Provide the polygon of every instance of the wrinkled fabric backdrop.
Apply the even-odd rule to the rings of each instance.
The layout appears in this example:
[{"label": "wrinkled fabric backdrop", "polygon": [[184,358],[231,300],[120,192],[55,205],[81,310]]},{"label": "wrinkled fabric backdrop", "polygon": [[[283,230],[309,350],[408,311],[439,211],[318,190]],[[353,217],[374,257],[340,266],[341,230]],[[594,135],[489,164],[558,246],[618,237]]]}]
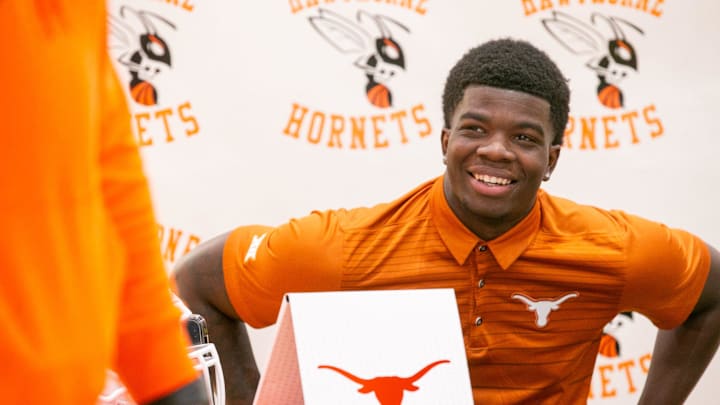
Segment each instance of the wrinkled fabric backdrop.
[{"label": "wrinkled fabric backdrop", "polygon": [[[550,54],[567,76],[572,90],[571,115],[558,168],[544,188],[554,194],[604,208],[617,208],[693,232],[720,248],[720,223],[717,211],[720,164],[715,148],[720,146],[716,125],[720,112],[718,66],[720,62],[720,2],[665,0],[360,0],[220,1],[186,0],[148,1],[114,0],[109,2],[110,51],[128,94],[134,131],[142,151],[154,198],[163,255],[168,268],[199,243],[243,223],[277,224],[317,209],[370,205],[396,198],[419,183],[443,172],[439,139],[442,126],[441,93],[447,72],[466,50],[486,40],[505,36],[527,39]],[[645,379],[656,328],[639,314],[622,314],[605,328],[620,352],[599,354],[589,400],[591,404],[635,404]],[[374,54],[374,41],[384,35],[392,37],[402,51],[405,64],[370,67],[366,63]],[[716,358],[687,403],[713,403],[720,393],[720,358]],[[636,68],[612,63],[604,74],[595,69],[608,54],[611,41],[636,56]],[[275,328],[250,331],[259,365],[265,367]],[[152,48],[169,51],[169,58],[136,57],[143,35],[153,41]],[[602,76],[615,87],[598,91]]]}]

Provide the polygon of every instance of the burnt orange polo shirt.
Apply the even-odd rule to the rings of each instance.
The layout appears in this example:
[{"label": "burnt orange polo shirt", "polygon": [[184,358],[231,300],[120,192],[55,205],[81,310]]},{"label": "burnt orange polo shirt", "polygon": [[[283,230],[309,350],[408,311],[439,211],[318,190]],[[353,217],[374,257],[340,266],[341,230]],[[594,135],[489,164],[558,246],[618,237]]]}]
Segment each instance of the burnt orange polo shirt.
[{"label": "burnt orange polo shirt", "polygon": [[0,273],[0,355],[3,367],[0,396],[6,404],[95,404],[105,381],[105,369],[115,367],[136,399],[143,402],[171,392],[194,379],[197,375],[188,359],[178,311],[171,303],[167,276],[160,254],[156,223],[140,157],[131,130],[125,98],[107,54],[107,16],[104,1],[49,0],[45,1],[0,1],[0,89],[0,135],[2,142],[0,165]]},{"label": "burnt orange polo shirt", "polygon": [[316,212],[275,228],[260,226],[240,227],[230,234],[223,257],[226,286],[231,300],[240,317],[255,328],[274,324],[284,292],[378,289],[447,288],[455,289],[476,404],[538,403],[549,404],[585,404],[603,327],[620,311],[639,311],[661,328],[672,328],[687,318],[702,290],[709,268],[709,253],[704,243],[689,233],[617,211],[608,211],[576,204],[540,191],[531,213],[508,232],[489,242],[483,241],[461,224],[446,202],[441,178],[425,183],[395,201],[370,208]]}]

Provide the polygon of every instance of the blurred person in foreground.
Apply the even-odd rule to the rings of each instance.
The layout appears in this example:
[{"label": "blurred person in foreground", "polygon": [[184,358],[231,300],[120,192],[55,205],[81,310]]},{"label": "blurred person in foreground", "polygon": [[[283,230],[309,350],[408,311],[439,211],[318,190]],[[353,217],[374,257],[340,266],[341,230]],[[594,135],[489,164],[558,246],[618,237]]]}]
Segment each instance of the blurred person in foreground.
[{"label": "blurred person in foreground", "polygon": [[[392,202],[365,208],[318,211],[278,226],[242,226],[199,245],[173,269],[179,293],[191,310],[206,317],[224,366],[230,404],[251,404],[259,374],[247,338],[245,323],[257,328],[275,323],[283,295],[288,292],[427,288],[453,288],[457,298],[475,404],[586,404],[604,326],[622,311],[636,311],[647,316],[660,329],[640,404],[680,404],[685,400],[715,354],[720,336],[720,254],[695,235],[620,211],[600,209],[553,196],[540,188],[557,166],[568,116],[570,92],[565,77],[546,54],[526,41],[503,39],[490,41],[468,51],[450,71],[443,93],[444,126],[439,138],[446,173],[421,184]],[[261,190],[247,190],[246,197]]]},{"label": "blurred person in foreground", "polygon": [[125,98],[107,54],[105,2],[74,2],[59,0],[14,1],[0,0],[0,73],[2,138],[0,184],[4,196],[0,199],[1,224],[0,241],[0,342],[4,370],[0,390],[4,404],[95,404],[105,382],[107,369],[116,371],[138,404],[207,404],[206,390],[187,354],[188,339],[181,329],[180,312],[171,302],[167,275],[160,254],[156,223],[139,153],[131,132]]}]

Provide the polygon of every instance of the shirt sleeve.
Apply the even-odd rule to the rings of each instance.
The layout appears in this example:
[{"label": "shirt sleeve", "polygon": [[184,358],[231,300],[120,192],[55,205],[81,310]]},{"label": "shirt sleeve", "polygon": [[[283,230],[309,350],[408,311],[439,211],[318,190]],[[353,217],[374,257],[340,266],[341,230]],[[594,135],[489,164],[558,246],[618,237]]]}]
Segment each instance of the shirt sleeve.
[{"label": "shirt sleeve", "polygon": [[709,271],[710,259],[708,248],[701,239],[683,230],[669,228],[665,225],[622,213],[617,213],[618,220],[626,225],[628,261],[626,286],[621,301],[621,310],[630,310],[639,312],[646,316],[660,329],[671,329],[681,324],[687,318],[697,302],[702,291]]},{"label": "shirt sleeve", "polygon": [[124,252],[124,279],[119,298],[119,311],[117,323],[117,347],[115,368],[134,398],[140,403],[163,396],[174,391],[195,379],[197,375],[187,354],[187,338],[182,332],[179,310],[173,306],[169,291],[169,282],[160,253],[157,228],[146,178],[143,172],[139,151],[129,126],[130,120],[124,95],[108,58],[105,59],[100,76],[102,126],[99,155],[100,177],[104,202],[110,221]]},{"label": "shirt sleeve", "polygon": [[287,223],[277,227],[257,226],[245,226],[237,228],[231,233],[226,242],[223,255],[223,269],[227,293],[237,313],[243,321],[255,328],[265,327],[275,323],[284,294],[294,292],[306,292],[339,290],[342,273],[342,236],[338,226],[337,216],[331,211],[325,212],[314,212],[310,215],[299,219],[294,219]]}]

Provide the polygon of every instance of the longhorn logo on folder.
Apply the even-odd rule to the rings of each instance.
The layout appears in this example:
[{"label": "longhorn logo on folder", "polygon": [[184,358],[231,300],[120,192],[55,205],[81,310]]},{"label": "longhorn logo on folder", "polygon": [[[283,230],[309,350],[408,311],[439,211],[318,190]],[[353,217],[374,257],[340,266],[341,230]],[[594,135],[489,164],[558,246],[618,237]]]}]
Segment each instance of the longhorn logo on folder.
[{"label": "longhorn logo on folder", "polygon": [[449,360],[439,360],[428,365],[411,377],[383,376],[370,379],[363,379],[337,367],[326,365],[321,365],[317,368],[324,368],[336,371],[336,372],[363,386],[357,391],[364,394],[374,392],[381,405],[400,405],[402,402],[404,391],[416,391],[420,388],[414,383],[436,366],[443,363],[449,363]]}]

